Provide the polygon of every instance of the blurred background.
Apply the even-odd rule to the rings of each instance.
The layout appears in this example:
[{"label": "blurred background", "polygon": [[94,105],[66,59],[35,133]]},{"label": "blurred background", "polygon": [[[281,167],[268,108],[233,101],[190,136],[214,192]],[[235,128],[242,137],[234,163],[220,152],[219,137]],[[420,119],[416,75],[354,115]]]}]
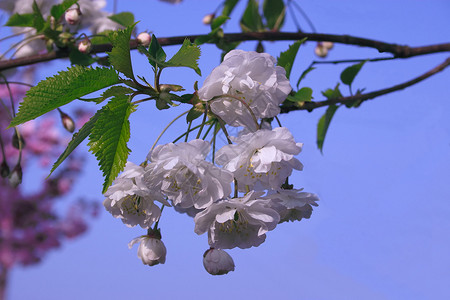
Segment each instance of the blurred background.
[{"label": "blurred background", "polygon": [[[138,297],[152,299],[275,299],[445,299],[450,296],[450,234],[450,117],[449,69],[444,71],[412,87],[365,102],[357,109],[339,108],[332,121],[325,141],[323,155],[316,147],[316,125],[326,109],[294,112],[279,116],[282,124],[290,129],[298,142],[304,143],[303,152],[297,157],[304,165],[304,171],[294,173],[290,180],[296,187],[320,195],[319,206],[314,209],[311,219],[293,223],[284,223],[268,234],[265,243],[256,248],[229,251],[236,265],[235,271],[223,276],[212,276],[203,269],[202,255],[208,247],[206,235],[196,236],[193,219],[165,208],[160,224],[164,242],[168,251],[166,263],[152,267],[144,266],[136,256],[137,246],[129,251],[127,243],[145,232],[139,228],[128,228],[100,207],[101,215],[91,222],[87,233],[48,254],[42,263],[26,268],[14,268],[9,279],[7,299],[129,299]],[[419,46],[449,42],[450,2],[434,0],[362,1],[303,0],[297,2],[320,33],[345,34],[412,46]],[[117,12],[131,11],[139,22],[137,32],[148,30],[161,37],[209,33],[209,27],[202,24],[202,18],[216,9],[220,1],[185,0],[175,5],[154,0],[117,0]],[[444,61],[449,53],[443,53],[395,61],[366,63],[354,82],[352,87],[373,91],[407,81],[424,73]],[[130,161],[141,163],[163,127],[186,108],[182,107],[159,112],[152,103],[143,103],[131,117]],[[161,82],[180,84],[190,93],[196,80],[200,85],[213,68],[220,64],[220,51],[211,45],[202,45],[202,55],[199,62],[203,77],[198,76],[192,69],[180,68],[164,70]],[[67,199],[87,198],[102,203],[102,176],[93,155],[88,154],[84,168]],[[302,81],[302,86],[312,87],[314,100],[323,99],[321,91],[335,86],[343,69],[349,65],[320,65]],[[325,60],[372,58],[380,56],[375,50],[336,44]],[[308,42],[301,47],[291,75],[292,85],[313,60],[321,60],[314,55],[315,42]],[[38,80],[52,75],[70,65],[67,59],[37,65]],[[146,59],[135,51],[132,56],[135,73],[152,79],[151,68]],[[187,123],[181,118],[163,137],[160,143],[170,142],[184,131]],[[244,0],[231,16],[224,32],[238,32],[240,15],[245,7]],[[23,185],[32,191],[34,178],[45,177],[50,169],[41,170],[36,167],[33,172],[24,173]],[[276,57],[292,42],[264,42],[265,51]],[[292,14],[288,12],[284,31],[295,31]],[[237,48],[254,51],[257,42],[245,42]],[[298,19],[304,32],[312,32],[305,20],[299,14]],[[175,53],[179,46],[164,47],[169,57]],[[65,210],[71,201],[59,202],[58,209]],[[67,106],[67,112],[76,111],[80,104]],[[113,3],[109,0],[107,10],[113,11]],[[79,149],[88,152],[85,144]],[[85,108],[95,110],[94,105]]]}]

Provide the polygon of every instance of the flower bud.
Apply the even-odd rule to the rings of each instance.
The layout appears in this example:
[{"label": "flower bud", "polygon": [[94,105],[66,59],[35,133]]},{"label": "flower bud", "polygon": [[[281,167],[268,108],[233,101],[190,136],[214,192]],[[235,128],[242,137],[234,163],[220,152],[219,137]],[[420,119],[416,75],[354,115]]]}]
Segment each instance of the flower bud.
[{"label": "flower bud", "polygon": [[333,48],[334,47],[334,43],[332,42],[324,41],[326,42],[322,42],[322,45],[329,50]]},{"label": "flower bud", "polygon": [[19,149],[23,149],[25,146],[25,141],[22,135],[19,136],[17,130],[15,130],[12,139],[12,144],[14,148]]},{"label": "flower bud", "polygon": [[211,248],[205,252],[203,256],[203,264],[207,272],[213,275],[223,275],[235,270],[235,265],[233,260],[229,254],[223,250]]},{"label": "flower bud", "polygon": [[203,24],[207,25],[211,24],[215,17],[215,14],[213,13],[209,14],[208,14],[204,16],[202,20]]},{"label": "flower bud", "polygon": [[154,232],[152,229],[149,229],[148,234],[134,239],[127,245],[131,249],[134,244],[140,242],[138,249],[138,257],[142,260],[143,264],[147,265],[152,266],[159,264],[164,264],[165,262],[167,250],[164,244],[161,240],[161,236],[159,231],[157,228]]},{"label": "flower bud", "polygon": [[22,182],[22,175],[23,177],[22,169],[20,165],[21,164],[17,164],[12,171],[9,176],[9,182],[12,187],[15,188]]},{"label": "flower bud", "polygon": [[60,110],[60,115],[62,123],[65,129],[71,133],[73,133],[75,129],[75,124],[72,118],[68,115]]},{"label": "flower bud", "polygon": [[325,48],[323,44],[319,42],[316,47],[315,50],[315,54],[319,57],[324,58],[326,57],[328,53],[328,49],[326,47]]},{"label": "flower bud", "polygon": [[146,32],[141,32],[137,37],[137,42],[142,45],[144,46],[148,46],[150,44],[151,40],[151,35]]},{"label": "flower bud", "polygon": [[5,178],[10,174],[10,170],[8,165],[5,159],[2,162],[0,169],[0,171],[1,177]]},{"label": "flower bud", "polygon": [[92,45],[91,41],[86,36],[78,45],[78,50],[83,53],[89,53],[91,51]]},{"label": "flower bud", "polygon": [[79,8],[71,8],[73,9],[68,9],[65,13],[65,20],[68,24],[73,25],[75,25],[79,23],[81,14],[82,14]]}]

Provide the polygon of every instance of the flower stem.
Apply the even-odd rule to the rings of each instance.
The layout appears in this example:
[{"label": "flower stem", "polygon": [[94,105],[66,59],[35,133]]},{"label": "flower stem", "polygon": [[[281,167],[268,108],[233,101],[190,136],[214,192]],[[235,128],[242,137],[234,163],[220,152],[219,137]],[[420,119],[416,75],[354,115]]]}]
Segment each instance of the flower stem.
[{"label": "flower stem", "polygon": [[157,143],[160,139],[162,136],[173,123],[180,118],[189,112],[189,110],[187,110],[175,118],[164,128],[155,141],[150,150],[150,154],[152,152]]}]

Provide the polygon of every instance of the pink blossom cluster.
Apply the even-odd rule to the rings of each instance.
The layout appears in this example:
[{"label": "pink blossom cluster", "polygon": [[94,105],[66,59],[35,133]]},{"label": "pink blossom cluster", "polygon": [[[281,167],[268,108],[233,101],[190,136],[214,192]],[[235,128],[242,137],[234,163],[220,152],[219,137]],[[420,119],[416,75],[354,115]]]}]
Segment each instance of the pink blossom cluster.
[{"label": "pink blossom cluster", "polygon": [[[38,161],[41,165],[48,166],[64,150],[68,137],[62,134],[64,129],[60,122],[58,114],[51,114],[42,120],[29,122],[18,128],[22,142],[22,154],[13,144],[14,129],[6,129],[11,119],[12,108],[10,99],[12,99],[16,109],[26,90],[25,86],[10,83],[8,88],[6,84],[0,84],[0,97],[3,103],[0,109],[0,133],[3,146],[0,155],[0,160],[5,162],[2,166],[2,174],[8,176],[0,178],[0,270],[4,272],[17,264],[28,265],[40,262],[48,251],[59,247],[64,240],[74,238],[85,232],[89,226],[85,217],[97,215],[98,210],[95,204],[85,201],[80,201],[72,204],[64,215],[58,214],[55,210],[55,205],[59,199],[70,191],[73,183],[80,174],[83,160],[75,154],[60,169],[58,173],[50,178],[32,179],[27,177],[27,172],[33,161]],[[10,181],[14,168],[18,163],[25,173],[24,180],[25,185],[29,180],[40,180],[39,189],[31,192],[24,192],[22,184],[15,187],[11,186]],[[80,111],[78,115],[86,121],[86,113]],[[8,166],[10,174],[8,175],[4,164]]]}]

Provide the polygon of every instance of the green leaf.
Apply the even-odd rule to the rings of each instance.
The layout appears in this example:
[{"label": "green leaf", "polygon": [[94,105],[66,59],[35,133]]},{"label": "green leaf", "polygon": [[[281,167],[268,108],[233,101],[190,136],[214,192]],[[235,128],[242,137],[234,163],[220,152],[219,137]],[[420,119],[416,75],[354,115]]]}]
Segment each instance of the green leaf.
[{"label": "green leaf", "polygon": [[31,88],[26,94],[26,96],[20,106],[17,115],[11,122],[10,127],[15,126],[36,118],[52,110],[69,103],[78,98],[109,86],[119,83],[119,79],[115,70],[107,68],[88,68],[80,66],[74,66],[65,71],[61,71],[56,75],[42,81],[36,86]]},{"label": "green leaf", "polygon": [[301,44],[305,42],[306,38],[303,39],[298,41],[297,41],[293,44],[289,46],[288,50],[282,52],[277,60],[277,65],[282,67],[285,68],[286,72],[286,77],[289,78],[292,67],[300,46]]},{"label": "green leaf", "polygon": [[330,123],[338,107],[337,105],[331,104],[327,109],[325,113],[321,118],[319,121],[317,128],[317,145],[322,154],[323,152],[323,146],[326,134]]},{"label": "green leaf", "polygon": [[135,22],[133,13],[129,12],[123,12],[109,16],[108,17],[108,18],[117,23],[125,27],[132,26],[133,26]]},{"label": "green leaf", "polygon": [[263,25],[261,17],[259,13],[258,4],[259,3],[255,0],[249,0],[247,6],[241,19],[240,24],[241,28],[244,32],[259,31],[263,30]]},{"label": "green leaf", "polygon": [[187,67],[193,69],[197,74],[201,76],[201,71],[198,66],[198,61],[201,52],[199,47],[197,45],[193,44],[187,39],[185,39],[182,46],[174,56],[168,61],[163,65],[169,67]]},{"label": "green leaf", "polygon": [[340,78],[343,83],[350,86],[352,83],[354,79],[366,61],[363,61],[363,62],[356,64],[353,65],[348,67],[341,73]]},{"label": "green leaf", "polygon": [[112,51],[107,53],[109,57],[111,63],[118,71],[122,73],[129,78],[133,80],[134,76],[131,62],[130,49],[130,40],[134,25],[132,25],[123,30],[118,30],[113,32],[109,34],[109,38],[113,46]]},{"label": "green leaf", "polygon": [[98,118],[98,114],[99,110],[89,121],[85,123],[81,129],[76,133],[73,136],[67,147],[54,164],[50,172],[49,177],[54,171],[76,148],[90,133],[92,129]]},{"label": "green leaf", "polygon": [[116,96],[123,96],[132,94],[134,91],[134,90],[124,86],[113,86],[103,92],[97,103],[100,103],[105,100],[111,97]]},{"label": "green leaf", "polygon": [[94,63],[95,61],[95,59],[91,57],[91,55],[84,53],[80,52],[77,48],[72,48],[69,53],[69,56],[71,64],[74,65],[88,66]]},{"label": "green leaf", "polygon": [[[148,51],[143,52],[149,59],[150,64],[155,68],[156,68],[156,64],[159,64],[165,62],[166,58],[166,54],[163,49],[160,45],[155,35],[152,35],[151,43],[150,43]],[[154,59],[150,59],[151,56]]]},{"label": "green leaf", "polygon": [[339,84],[338,82],[334,89],[332,89],[330,88],[322,92],[322,95],[326,97],[328,99],[332,99],[341,98],[342,96],[342,95],[339,89]]},{"label": "green leaf", "polygon": [[230,16],[230,15],[234,9],[239,0],[226,0],[223,6],[222,13],[223,16]]},{"label": "green leaf", "polygon": [[186,117],[186,119],[187,123],[188,123],[196,119],[202,115],[204,114],[205,110],[203,104],[199,103],[198,104],[192,107],[188,113]]},{"label": "green leaf", "polygon": [[29,13],[27,14],[21,14],[15,13],[17,14],[12,15],[9,19],[5,25],[6,26],[25,27],[33,27],[34,23],[34,14]]},{"label": "green leaf", "polygon": [[65,0],[60,4],[59,4],[52,6],[51,11],[51,15],[57,20],[59,20],[63,15],[67,9],[68,9],[79,0]]},{"label": "green leaf", "polygon": [[122,95],[115,97],[97,113],[97,119],[90,133],[88,146],[90,147],[90,151],[95,155],[99,163],[100,169],[103,173],[105,180],[103,187],[103,193],[108,188],[119,173],[124,168],[129,154],[131,150],[126,146],[130,136],[130,125],[128,119],[131,113],[135,110],[135,106],[129,102],[129,97]]},{"label": "green leaf", "polygon": [[106,30],[101,33],[91,37],[90,40],[93,45],[102,44],[106,44],[110,43],[110,39],[107,37],[114,31],[110,30]]},{"label": "green leaf", "polygon": [[34,22],[33,27],[39,32],[43,29],[45,25],[45,21],[39,8],[35,0],[34,0],[32,6],[34,18]]},{"label": "green leaf", "polygon": [[99,104],[105,100],[114,96],[123,95],[129,95],[136,91],[125,86],[116,85],[111,87],[103,92],[100,97],[85,99],[87,98],[80,99],[80,100],[88,102],[94,102],[97,104]]},{"label": "green leaf", "polygon": [[227,16],[219,16],[216,18],[214,18],[211,24],[211,30],[213,31],[218,28],[222,25],[229,19],[231,19]]},{"label": "green leaf", "polygon": [[265,0],[263,4],[263,10],[264,16],[267,22],[267,28],[272,29],[279,30],[283,23],[285,18],[286,10],[283,0]]},{"label": "green leaf", "polygon": [[317,68],[313,67],[310,67],[308,68],[304,71],[302,73],[297,82],[297,89],[299,86],[301,81],[305,78],[308,73]]},{"label": "green leaf", "polygon": [[307,102],[311,101],[313,92],[311,88],[307,87],[303,87],[303,88],[296,92],[294,96],[290,96],[290,94],[287,98],[288,100],[294,102]]},{"label": "green leaf", "polygon": [[[139,51],[146,55],[150,62],[154,68],[157,64],[159,68],[174,67],[188,67],[192,69],[201,76],[201,72],[198,66],[197,62],[200,56],[200,49],[197,44],[193,44],[186,38],[182,46],[174,56],[170,60],[166,62],[166,54],[158,44],[152,48],[152,44],[150,44],[150,48],[148,52],[143,46],[138,47]],[[152,42],[156,39],[153,35]]]}]

